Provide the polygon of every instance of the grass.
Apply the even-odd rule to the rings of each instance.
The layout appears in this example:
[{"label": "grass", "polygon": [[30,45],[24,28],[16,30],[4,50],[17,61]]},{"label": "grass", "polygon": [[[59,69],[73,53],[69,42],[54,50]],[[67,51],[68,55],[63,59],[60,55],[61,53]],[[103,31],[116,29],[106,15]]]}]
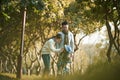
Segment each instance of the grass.
[{"label": "grass", "polygon": [[15,75],[6,73],[0,73],[0,80],[16,80],[18,79],[15,79]]},{"label": "grass", "polygon": [[[34,75],[29,76],[27,75],[22,75],[22,79],[20,80],[55,80],[55,77],[46,77],[44,78],[40,76]],[[20,79],[16,79],[16,75],[14,74],[5,73],[1,73],[0,76],[0,80],[18,80]]]},{"label": "grass", "polygon": [[[120,62],[118,61],[119,62],[107,63],[100,63],[94,64],[90,66],[89,67],[84,74],[78,73],[77,72],[72,75],[59,77],[50,77],[44,78],[40,76],[33,75],[31,76],[23,75],[21,80],[120,80],[120,73],[119,75],[120,71]],[[0,75],[0,80],[16,80],[18,79],[15,79],[15,75],[14,74],[2,73]]]}]

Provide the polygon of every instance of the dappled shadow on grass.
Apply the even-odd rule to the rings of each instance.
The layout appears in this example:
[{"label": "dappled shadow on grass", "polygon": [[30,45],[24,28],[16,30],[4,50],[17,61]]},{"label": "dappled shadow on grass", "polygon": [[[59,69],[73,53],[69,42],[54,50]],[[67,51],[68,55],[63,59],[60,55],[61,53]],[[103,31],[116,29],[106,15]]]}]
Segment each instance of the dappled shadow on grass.
[{"label": "dappled shadow on grass", "polygon": [[0,74],[0,80],[18,80],[14,78],[12,77],[8,77],[10,76]]}]

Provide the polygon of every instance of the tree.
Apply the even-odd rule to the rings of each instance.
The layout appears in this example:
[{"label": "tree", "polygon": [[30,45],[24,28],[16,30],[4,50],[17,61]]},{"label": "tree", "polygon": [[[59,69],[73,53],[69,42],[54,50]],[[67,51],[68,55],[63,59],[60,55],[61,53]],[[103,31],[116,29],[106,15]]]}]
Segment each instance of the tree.
[{"label": "tree", "polygon": [[[120,29],[119,31],[118,27],[120,24],[120,1],[116,0],[76,0],[76,2],[71,4],[68,8],[66,8],[65,12],[68,19],[73,20],[71,21],[73,24],[74,29],[76,26],[85,31],[85,33],[89,34],[90,33],[96,30],[96,28],[101,28],[103,24],[105,24],[108,32],[109,40],[109,45],[110,43],[107,53],[108,61],[111,61],[110,54],[112,47],[113,44],[117,52],[115,53],[119,54],[120,52],[120,47],[119,49],[120,41],[119,43],[120,38],[119,33],[120,35]],[[112,22],[113,23],[115,31],[113,34],[111,31],[111,27],[110,23]]]},{"label": "tree", "polygon": [[[94,1],[94,2],[97,8],[98,7],[100,11],[101,9],[102,14],[103,12],[103,17],[102,17],[99,19],[102,23],[102,19],[104,24],[105,22],[108,33],[109,41],[109,47],[107,53],[108,61],[111,62],[111,60],[110,56],[111,50],[114,44],[115,50],[116,48],[116,53],[119,54],[120,52],[119,44],[120,44],[119,42],[120,38],[119,36],[120,32],[118,28],[118,27],[120,24],[119,19],[120,21],[120,8],[119,4],[120,6],[120,1],[116,0],[101,0],[97,1]],[[111,23],[113,23],[114,29],[114,33],[112,33],[111,28],[110,22]]]},{"label": "tree", "polygon": [[[60,24],[63,19],[63,8],[67,5],[64,3],[68,1],[57,0],[53,2],[54,1],[44,0],[46,1],[38,0],[25,0],[15,1],[9,0],[5,0],[0,2],[0,21],[3,23],[0,23],[0,35],[1,33],[0,40],[0,44],[1,42],[0,49],[0,57],[2,60],[1,64],[3,65],[1,66],[5,65],[4,61],[5,59],[7,63],[5,64],[12,66],[14,62],[14,65],[15,69],[17,69],[17,64],[15,64],[16,63],[17,63],[18,56],[20,56],[20,50],[19,52],[21,41],[22,28],[21,28],[24,9],[25,6],[27,9],[26,22],[26,26],[24,39],[25,43],[24,42],[23,60],[27,61],[26,60],[26,57],[30,57],[26,54],[29,54],[30,49],[38,49],[36,48],[30,48],[33,46],[37,47],[35,45],[36,42],[40,41],[40,45],[39,47],[39,51],[47,38],[53,35],[58,31]],[[40,51],[36,53],[36,52],[34,53],[32,50],[32,54],[33,54],[37,54],[33,56],[40,56]],[[34,60],[39,64],[39,58],[36,57]],[[7,69],[10,73],[11,71],[11,69],[7,66],[6,65]],[[29,67],[29,68],[32,66],[24,63],[22,64],[25,65]],[[31,62],[29,63],[34,64],[34,61],[32,60],[29,61]],[[6,68],[2,67],[4,69],[1,71],[6,72],[5,70]],[[11,65],[8,61],[10,60],[12,64]],[[12,72],[16,73],[17,71],[15,70]],[[39,67],[40,67],[40,65],[36,66]],[[27,68],[26,66],[25,68]]]}]

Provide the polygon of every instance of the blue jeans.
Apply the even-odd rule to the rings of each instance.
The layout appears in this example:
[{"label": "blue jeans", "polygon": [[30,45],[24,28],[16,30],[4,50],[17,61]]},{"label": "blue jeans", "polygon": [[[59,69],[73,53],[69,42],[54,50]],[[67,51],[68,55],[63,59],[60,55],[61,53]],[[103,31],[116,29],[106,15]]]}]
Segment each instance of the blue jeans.
[{"label": "blue jeans", "polygon": [[50,54],[42,54],[43,61],[45,66],[44,73],[45,74],[49,74],[50,72]]}]

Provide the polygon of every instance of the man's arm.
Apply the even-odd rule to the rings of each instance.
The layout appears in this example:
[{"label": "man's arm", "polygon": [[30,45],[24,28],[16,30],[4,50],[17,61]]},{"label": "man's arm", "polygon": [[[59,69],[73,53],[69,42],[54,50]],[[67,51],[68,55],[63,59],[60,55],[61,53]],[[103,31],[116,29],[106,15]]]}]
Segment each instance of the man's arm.
[{"label": "man's arm", "polygon": [[73,54],[74,51],[74,37],[72,33],[71,34],[71,39],[70,43],[72,51]]}]

